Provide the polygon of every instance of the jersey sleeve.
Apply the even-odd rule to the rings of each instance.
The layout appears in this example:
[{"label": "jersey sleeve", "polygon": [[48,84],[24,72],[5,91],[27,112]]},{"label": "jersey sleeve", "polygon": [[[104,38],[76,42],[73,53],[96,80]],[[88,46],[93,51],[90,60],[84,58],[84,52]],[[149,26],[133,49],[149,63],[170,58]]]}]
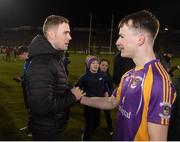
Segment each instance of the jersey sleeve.
[{"label": "jersey sleeve", "polygon": [[168,125],[171,115],[171,113],[174,101],[176,97],[176,95],[175,88],[170,79],[168,74],[166,72],[162,67],[157,65],[157,66],[156,70],[153,70],[153,72],[152,76],[153,80],[151,85],[150,99],[148,107],[148,122],[150,122],[163,125]]},{"label": "jersey sleeve", "polygon": [[116,88],[114,90],[112,94],[119,102],[120,98],[122,92],[122,88],[125,78],[126,74],[124,74],[121,79],[119,86]]}]

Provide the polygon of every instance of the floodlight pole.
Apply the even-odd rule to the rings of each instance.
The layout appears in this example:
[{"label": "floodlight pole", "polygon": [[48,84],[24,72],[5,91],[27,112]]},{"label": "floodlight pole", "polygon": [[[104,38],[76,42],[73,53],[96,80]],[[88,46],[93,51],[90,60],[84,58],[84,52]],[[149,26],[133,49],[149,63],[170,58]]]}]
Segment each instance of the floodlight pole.
[{"label": "floodlight pole", "polygon": [[91,42],[91,36],[92,22],[92,13],[90,13],[90,22],[89,33],[89,37],[88,48],[88,52],[90,55],[90,51],[91,49],[90,50]]},{"label": "floodlight pole", "polygon": [[110,43],[109,52],[111,53],[112,44],[112,40],[113,30],[113,25],[114,19],[114,15],[112,14],[111,26],[110,35]]}]

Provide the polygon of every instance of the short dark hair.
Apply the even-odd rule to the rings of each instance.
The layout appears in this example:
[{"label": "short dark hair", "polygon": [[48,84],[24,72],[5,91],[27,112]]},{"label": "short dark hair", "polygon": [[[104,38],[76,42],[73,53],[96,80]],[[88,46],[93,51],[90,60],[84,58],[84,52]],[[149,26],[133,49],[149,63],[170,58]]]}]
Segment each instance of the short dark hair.
[{"label": "short dark hair", "polygon": [[110,61],[108,59],[102,58],[100,61],[100,65],[102,61],[103,62],[104,61],[108,63],[108,65],[110,65]]},{"label": "short dark hair", "polygon": [[152,38],[156,38],[157,35],[159,31],[160,24],[158,19],[150,12],[146,10],[143,10],[136,12],[126,16],[119,22],[118,28],[121,28],[124,24],[128,24],[129,21],[132,20],[132,27],[137,29],[139,28],[140,30],[140,28],[145,30],[149,32],[152,37]]},{"label": "short dark hair", "polygon": [[25,52],[28,53],[28,47],[26,46],[19,46],[17,50],[17,55],[20,55]]},{"label": "short dark hair", "polygon": [[47,32],[48,28],[53,26],[57,26],[62,23],[68,23],[69,25],[69,20],[66,18],[61,16],[55,15],[52,15],[48,16],[44,22],[43,27],[43,33],[46,38],[47,36]]}]

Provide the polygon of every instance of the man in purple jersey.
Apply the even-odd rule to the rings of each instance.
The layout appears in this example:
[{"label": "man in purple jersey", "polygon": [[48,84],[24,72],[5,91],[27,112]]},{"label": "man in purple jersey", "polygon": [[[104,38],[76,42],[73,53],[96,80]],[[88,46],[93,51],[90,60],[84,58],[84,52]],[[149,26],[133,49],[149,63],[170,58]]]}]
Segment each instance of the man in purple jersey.
[{"label": "man in purple jersey", "polygon": [[132,141],[141,140],[152,141],[167,140],[167,135],[169,122],[171,115],[172,106],[176,97],[175,89],[172,83],[168,74],[163,67],[158,59],[156,59],[155,54],[153,50],[154,42],[159,31],[159,20],[150,12],[146,10],[142,10],[135,13],[130,14],[122,19],[119,24],[119,37],[116,43],[117,47],[121,52],[121,57],[127,57],[132,59],[136,66],[136,67],[124,74],[122,78],[119,86],[113,93],[110,97],[92,97],[82,96],[80,102],[82,104],[102,109],[111,109],[118,108],[113,140],[123,140]]}]

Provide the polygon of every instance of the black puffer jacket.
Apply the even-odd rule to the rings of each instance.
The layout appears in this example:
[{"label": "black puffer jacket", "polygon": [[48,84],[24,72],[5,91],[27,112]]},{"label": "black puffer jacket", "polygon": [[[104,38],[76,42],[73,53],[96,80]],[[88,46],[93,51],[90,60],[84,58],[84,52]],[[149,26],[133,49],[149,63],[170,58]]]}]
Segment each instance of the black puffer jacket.
[{"label": "black puffer jacket", "polygon": [[43,36],[37,35],[32,41],[29,47],[29,57],[31,62],[28,73],[28,86],[29,94],[28,101],[30,108],[30,113],[32,117],[32,131],[37,133],[41,133],[54,134],[63,130],[65,122],[67,121],[67,111],[70,106],[76,102],[76,100],[73,94],[71,94],[70,89],[68,85],[67,78],[64,68],[63,64],[60,57],[59,51],[55,50],[51,45]]}]

